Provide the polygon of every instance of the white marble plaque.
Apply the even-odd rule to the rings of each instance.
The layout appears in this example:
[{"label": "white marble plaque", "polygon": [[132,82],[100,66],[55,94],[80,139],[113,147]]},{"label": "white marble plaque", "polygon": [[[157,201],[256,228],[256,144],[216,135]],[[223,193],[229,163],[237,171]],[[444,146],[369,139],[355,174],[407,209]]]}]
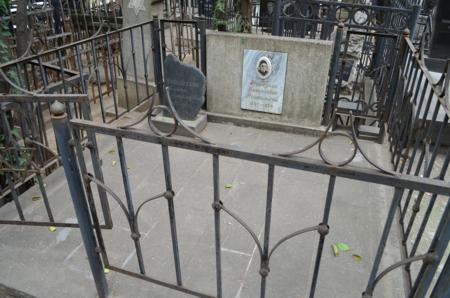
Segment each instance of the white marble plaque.
[{"label": "white marble plaque", "polygon": [[244,53],[241,101],[241,109],[251,110],[269,113],[278,114],[282,114],[283,97],[285,81],[287,58],[287,53],[261,51],[257,50],[251,50],[245,49]]}]

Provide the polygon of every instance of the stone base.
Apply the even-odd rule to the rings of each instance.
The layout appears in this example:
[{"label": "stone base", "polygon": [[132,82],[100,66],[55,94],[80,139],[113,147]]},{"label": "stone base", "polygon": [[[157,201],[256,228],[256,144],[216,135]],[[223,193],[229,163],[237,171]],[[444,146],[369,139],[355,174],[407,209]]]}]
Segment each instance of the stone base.
[{"label": "stone base", "polygon": [[[200,133],[206,127],[207,123],[207,114],[200,112],[194,120],[183,120],[184,124],[197,133]],[[156,127],[160,130],[164,132],[168,132],[173,128],[174,122],[173,118],[164,116],[160,112],[160,114],[153,118],[153,122]],[[176,132],[174,134],[191,137],[193,136],[183,127],[179,124]]]},{"label": "stone base", "polygon": [[252,119],[244,117],[235,116],[217,113],[207,112],[208,121],[218,123],[229,123],[238,126],[251,127],[259,129],[277,131],[299,134],[308,135],[319,137],[325,130],[326,126],[311,127],[300,125],[271,121],[256,119]]}]

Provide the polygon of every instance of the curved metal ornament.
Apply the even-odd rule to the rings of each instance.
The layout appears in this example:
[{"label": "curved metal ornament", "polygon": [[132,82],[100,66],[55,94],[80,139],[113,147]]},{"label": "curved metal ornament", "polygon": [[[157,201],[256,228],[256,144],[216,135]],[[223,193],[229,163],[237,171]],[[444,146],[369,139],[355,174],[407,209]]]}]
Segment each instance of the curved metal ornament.
[{"label": "curved metal ornament", "polygon": [[356,131],[354,125],[354,117],[352,113],[350,113],[350,120],[352,128],[351,135],[347,133],[343,132],[335,132],[331,135],[336,136],[342,136],[348,138],[353,146],[352,154],[346,159],[338,162],[332,161],[327,157],[322,148],[323,141],[329,136],[329,132],[334,122],[336,117],[337,111],[335,110],[331,118],[330,122],[323,133],[316,140],[302,148],[286,152],[276,153],[272,153],[275,155],[287,157],[291,157],[298,154],[302,153],[318,145],[318,153],[321,158],[325,163],[335,167],[341,167],[346,165],[353,161],[358,151],[359,151],[365,160],[374,167],[380,171],[386,174],[392,175],[396,175],[396,173],[392,171],[385,169],[369,159],[368,155],[362,150],[357,138]]},{"label": "curved metal ornament", "polygon": [[[214,143],[194,131],[187,125],[184,122],[178,114],[173,104],[170,96],[169,87],[164,88],[165,93],[165,97],[169,106],[164,105],[160,105],[154,106],[153,95],[152,97],[152,101],[148,110],[147,113],[136,121],[130,124],[122,126],[119,126],[119,128],[124,129],[130,128],[140,123],[147,118],[149,126],[152,132],[157,135],[163,137],[169,137],[173,135],[177,130],[179,126],[183,127],[191,136],[196,138],[205,143],[210,144]],[[162,111],[168,112],[170,116],[174,120],[173,128],[168,132],[164,132],[157,128],[153,122],[152,116],[153,118],[159,114],[157,113]]]}]

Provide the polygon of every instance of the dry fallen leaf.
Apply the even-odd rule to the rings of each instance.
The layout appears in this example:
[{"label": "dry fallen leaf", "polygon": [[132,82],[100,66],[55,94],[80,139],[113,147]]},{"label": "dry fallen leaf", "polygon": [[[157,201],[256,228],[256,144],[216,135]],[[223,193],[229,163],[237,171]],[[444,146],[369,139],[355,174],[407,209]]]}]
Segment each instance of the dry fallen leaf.
[{"label": "dry fallen leaf", "polygon": [[113,159],[112,163],[113,168],[115,166],[117,162],[114,160]]},{"label": "dry fallen leaf", "polygon": [[362,258],[360,258],[362,257],[356,254],[353,254],[352,257],[355,262],[360,262]]},{"label": "dry fallen leaf", "polygon": [[339,256],[339,251],[338,247],[334,244],[331,245],[332,251],[335,257]]},{"label": "dry fallen leaf", "polygon": [[37,201],[41,199],[41,196],[32,196],[32,201]]}]

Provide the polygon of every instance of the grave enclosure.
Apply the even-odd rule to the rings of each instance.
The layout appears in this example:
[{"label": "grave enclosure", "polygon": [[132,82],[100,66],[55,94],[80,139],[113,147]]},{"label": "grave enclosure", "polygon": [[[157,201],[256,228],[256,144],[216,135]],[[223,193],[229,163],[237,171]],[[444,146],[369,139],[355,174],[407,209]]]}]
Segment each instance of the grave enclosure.
[{"label": "grave enclosure", "polygon": [[[334,82],[339,59],[329,59],[339,57],[340,46],[333,49],[333,42],[286,37],[215,32],[199,33],[203,23],[195,21],[150,19],[150,14],[161,13],[163,3],[133,0],[124,2],[125,27],[118,31],[102,33],[65,47],[75,53],[76,70],[44,63],[55,57],[65,57],[64,48],[4,64],[1,70],[17,69],[35,75],[34,82],[63,77],[59,90],[50,82],[54,94],[43,94],[29,86],[25,95],[0,94],[0,102],[6,103],[0,114],[1,125],[10,130],[6,111],[23,115],[28,102],[49,108],[49,122],[58,146],[54,161],[62,164],[57,176],[44,174],[44,166],[28,167],[36,184],[33,190],[43,198],[26,202],[45,206],[48,218],[23,211],[14,184],[17,167],[7,168],[6,175],[19,217],[0,217],[0,224],[44,226],[55,229],[79,228],[83,239],[78,247],[90,285],[93,277],[99,297],[108,297],[108,289],[118,276],[153,283],[171,295],[174,291],[199,297],[229,297],[229,280],[238,276],[237,270],[229,268],[230,244],[247,245],[250,251],[232,258],[250,257],[245,274],[240,285],[251,289],[249,297],[272,297],[277,290],[273,285],[281,280],[296,286],[301,282],[305,296],[330,297],[320,291],[329,286],[332,294],[340,278],[334,278],[335,272],[351,272],[329,252],[330,242],[343,241],[343,235],[355,236],[358,228],[364,230],[353,243],[363,242],[370,247],[351,273],[364,280],[357,285],[341,283],[343,293],[352,287],[358,297],[369,298],[393,289],[383,282],[395,283],[407,296],[422,297],[433,290],[433,298],[450,289],[446,281],[450,268],[447,246],[450,238],[450,189],[447,170],[450,163],[450,150],[441,146],[449,115],[449,94],[450,64],[438,82],[434,83],[406,29],[398,39],[398,62],[392,65],[393,76],[383,78],[382,82],[398,81],[398,88],[391,88],[392,110],[387,111],[388,145],[359,141],[351,112],[341,119],[350,123],[350,131],[329,134],[332,124],[317,138],[317,128],[321,128],[326,90],[331,113],[333,88],[328,77]],[[206,102],[208,116],[227,122],[246,120],[250,125],[293,126],[316,130],[315,136],[290,135],[272,131],[257,135],[245,126],[237,136],[235,127],[214,123],[201,134],[207,123],[207,116],[201,109]],[[102,112],[102,94],[114,102],[115,118],[112,122],[94,120],[91,114],[93,103],[89,88],[97,84]],[[48,178],[58,179],[65,188],[65,198],[73,202],[76,217],[72,222],[51,211],[50,202],[63,194],[48,183]],[[169,31],[163,23],[180,24],[194,28],[197,40],[191,49],[181,49],[187,38],[167,43],[163,35]],[[36,143],[26,127],[22,127],[23,144],[46,151],[48,143]],[[325,35],[336,29],[336,41],[341,41],[344,26],[327,23]],[[190,237],[200,234],[196,220],[203,220],[209,237]],[[290,220],[281,212],[287,211],[302,222],[291,222],[288,229],[278,229]],[[100,84],[98,62],[111,78]],[[85,76],[86,64],[92,60],[97,75]],[[375,212],[376,231],[372,233],[365,225]],[[168,257],[157,263],[162,254],[147,245],[160,245]],[[329,158],[330,151],[347,154],[343,161]],[[207,284],[197,283],[191,272],[207,276]],[[151,107],[136,117],[134,108],[146,103]],[[110,45],[114,43],[97,63],[98,52],[104,44]],[[284,269],[290,264],[304,274],[309,267],[308,277]],[[310,246],[312,250],[299,250],[292,238]],[[391,255],[388,241],[394,241],[399,257]],[[258,278],[243,286],[248,271]],[[404,285],[389,273],[395,271],[404,278]],[[339,203],[344,197],[351,203],[362,203],[357,207]],[[441,215],[430,220],[430,212],[439,208]],[[425,229],[432,220],[436,228],[434,234]],[[231,239],[241,232],[248,242]],[[304,257],[311,263],[296,262],[294,256]],[[180,171],[186,178],[186,187],[180,185]],[[193,251],[199,257],[185,264]],[[123,247],[126,243],[132,248],[128,257]],[[162,221],[168,229],[153,228]],[[132,123],[120,123],[129,114]],[[388,149],[392,152],[392,166],[387,157]],[[67,80],[74,86],[67,93]],[[200,177],[196,183],[191,183],[191,177]],[[436,129],[440,135],[430,140]],[[376,150],[384,150],[383,160]],[[87,269],[86,253],[92,271]],[[402,232],[393,231],[395,223]],[[279,187],[286,177],[286,187]],[[316,210],[306,212],[306,205]],[[13,139],[10,132],[6,144]]]}]

